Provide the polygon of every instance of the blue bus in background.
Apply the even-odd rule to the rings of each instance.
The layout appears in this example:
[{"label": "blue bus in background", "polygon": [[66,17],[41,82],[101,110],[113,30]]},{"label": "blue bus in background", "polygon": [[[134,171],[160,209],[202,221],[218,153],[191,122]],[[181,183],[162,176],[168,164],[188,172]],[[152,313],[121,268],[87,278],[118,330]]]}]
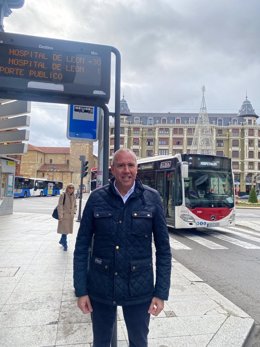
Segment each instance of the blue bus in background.
[{"label": "blue bus in background", "polygon": [[15,177],[14,190],[14,197],[21,197],[23,198],[35,196],[53,196],[60,195],[60,193],[63,187],[63,182],[59,181],[48,180],[43,178],[30,178],[18,176]]}]

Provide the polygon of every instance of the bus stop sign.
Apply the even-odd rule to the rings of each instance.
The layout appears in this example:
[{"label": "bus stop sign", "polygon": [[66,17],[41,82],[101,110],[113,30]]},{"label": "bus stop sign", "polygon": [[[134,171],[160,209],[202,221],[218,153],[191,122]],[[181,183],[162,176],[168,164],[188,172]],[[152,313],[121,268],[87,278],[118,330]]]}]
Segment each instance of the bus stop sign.
[{"label": "bus stop sign", "polygon": [[67,138],[71,140],[84,140],[93,141],[97,140],[98,119],[97,114],[97,107],[86,106],[80,105],[69,105],[68,110],[67,134]]}]

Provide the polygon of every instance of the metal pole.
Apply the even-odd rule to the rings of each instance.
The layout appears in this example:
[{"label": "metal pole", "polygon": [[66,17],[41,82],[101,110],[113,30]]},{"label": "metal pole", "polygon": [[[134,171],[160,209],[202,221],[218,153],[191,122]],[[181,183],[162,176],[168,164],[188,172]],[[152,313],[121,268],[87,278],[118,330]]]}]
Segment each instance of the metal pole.
[{"label": "metal pole", "polygon": [[80,191],[79,204],[78,215],[77,222],[80,222],[81,220],[81,216],[82,200],[83,183],[83,174],[82,176],[83,170],[83,165],[86,159],[87,158],[83,155],[82,154],[79,158],[81,162],[81,166],[80,175],[81,176],[80,183]]},{"label": "metal pole", "polygon": [[120,147],[120,100],[121,80],[121,58],[120,53],[116,48],[112,47],[112,52],[115,54],[116,58],[116,69],[115,74],[116,72],[115,81],[115,119],[114,117],[115,125],[115,132],[114,151],[118,150]]},{"label": "metal pole", "polygon": [[[120,88],[121,74],[121,57],[119,51],[115,48],[113,46],[112,51],[116,57],[116,66],[115,87],[115,116],[114,120],[115,122],[115,126],[114,151],[118,150],[120,147],[120,92],[121,86]],[[115,320],[113,330],[113,334],[111,343],[111,347],[117,347],[117,309],[115,315]]]},{"label": "metal pole", "polygon": [[105,185],[108,183],[109,177],[109,160],[108,162],[109,154],[109,110],[107,106],[105,104],[102,108],[104,112],[104,116],[103,119],[104,123],[103,132],[103,185]]}]

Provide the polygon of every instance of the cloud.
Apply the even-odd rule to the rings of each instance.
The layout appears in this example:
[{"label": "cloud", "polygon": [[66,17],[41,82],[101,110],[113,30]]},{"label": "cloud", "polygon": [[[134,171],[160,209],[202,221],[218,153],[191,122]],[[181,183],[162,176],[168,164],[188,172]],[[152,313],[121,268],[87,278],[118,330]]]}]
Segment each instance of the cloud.
[{"label": "cloud", "polygon": [[[38,0],[25,1],[24,7],[14,11],[4,22],[6,31],[78,41],[110,45],[115,47],[120,51],[122,60],[121,83],[122,89],[131,111],[154,112],[167,111],[198,112],[200,106],[202,85],[206,85],[206,101],[209,112],[238,112],[247,92],[250,101],[260,116],[260,100],[259,96],[260,86],[260,47],[259,42],[260,22],[258,18],[260,11],[260,2],[256,0],[195,0],[91,0],[44,0],[40,6]],[[42,119],[57,119],[56,140],[52,137],[55,133],[44,131],[44,135],[34,137],[36,141],[62,142],[66,133],[66,120],[56,114],[54,108],[42,104],[34,113],[40,112]],[[46,128],[33,118],[31,135]],[[110,107],[112,110],[114,101],[112,88]]]}]

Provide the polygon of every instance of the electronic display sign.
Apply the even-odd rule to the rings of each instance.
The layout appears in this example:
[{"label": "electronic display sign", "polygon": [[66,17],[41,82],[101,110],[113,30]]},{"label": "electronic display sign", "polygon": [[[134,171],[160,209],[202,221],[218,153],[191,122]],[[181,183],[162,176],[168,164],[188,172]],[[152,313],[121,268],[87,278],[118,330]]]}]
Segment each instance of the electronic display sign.
[{"label": "electronic display sign", "polygon": [[111,51],[112,47],[108,46],[78,42],[61,40],[0,32],[0,97],[7,99],[21,99],[33,101],[41,101],[71,104],[105,104],[109,102],[110,95]]}]

